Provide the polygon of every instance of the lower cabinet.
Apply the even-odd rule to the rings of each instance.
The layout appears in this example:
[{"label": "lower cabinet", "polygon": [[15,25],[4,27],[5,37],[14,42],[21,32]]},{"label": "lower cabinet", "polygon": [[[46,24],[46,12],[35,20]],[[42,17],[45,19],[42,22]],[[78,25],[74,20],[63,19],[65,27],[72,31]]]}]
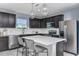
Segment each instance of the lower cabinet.
[{"label": "lower cabinet", "polygon": [[64,54],[64,41],[60,41],[62,42],[58,42],[56,46],[56,56],[63,56]]},{"label": "lower cabinet", "polygon": [[9,49],[8,46],[8,36],[4,36],[6,37],[0,37],[0,51],[8,50]]}]

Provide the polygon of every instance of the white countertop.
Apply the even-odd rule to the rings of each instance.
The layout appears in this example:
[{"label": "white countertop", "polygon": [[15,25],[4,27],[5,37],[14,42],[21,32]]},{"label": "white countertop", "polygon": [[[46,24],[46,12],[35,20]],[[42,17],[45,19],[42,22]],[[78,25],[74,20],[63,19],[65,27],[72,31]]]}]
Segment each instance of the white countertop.
[{"label": "white countertop", "polygon": [[34,40],[34,41],[42,44],[49,45],[54,44],[61,41],[65,41],[67,39],[53,37],[43,36],[38,35],[34,36],[30,36],[22,37],[22,38]]},{"label": "white countertop", "polygon": [[[36,32],[43,34],[49,34],[49,30],[56,30],[57,31],[56,35],[59,35],[59,28],[48,28],[50,29],[46,28],[28,28],[30,29],[25,29],[24,32],[24,34],[36,34]],[[0,37],[13,35],[18,35],[23,34],[23,33],[22,29],[12,28],[0,28]],[[5,32],[3,31],[6,30]]]},{"label": "white countertop", "polygon": [[55,45],[59,42],[64,41],[67,39],[58,38],[45,36],[35,35],[37,36],[30,36],[22,37],[22,38],[30,40],[33,40],[37,46],[38,45],[39,45],[44,47],[48,49],[48,56],[56,56],[56,46],[58,45]]}]

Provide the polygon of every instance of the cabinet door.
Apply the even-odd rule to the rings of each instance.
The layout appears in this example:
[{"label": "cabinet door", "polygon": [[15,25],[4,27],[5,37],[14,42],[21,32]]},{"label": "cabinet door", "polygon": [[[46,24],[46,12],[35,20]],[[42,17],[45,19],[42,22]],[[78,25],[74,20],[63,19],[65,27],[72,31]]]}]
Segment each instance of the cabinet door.
[{"label": "cabinet door", "polygon": [[46,28],[47,24],[46,26],[46,19],[41,19],[40,22],[40,27],[42,28]]},{"label": "cabinet door", "polygon": [[59,21],[58,17],[54,17],[55,27],[56,28],[60,27],[59,26]]},{"label": "cabinet door", "polygon": [[46,22],[50,22],[49,18],[45,18],[46,20]]},{"label": "cabinet door", "polygon": [[9,20],[9,15],[5,13],[2,13],[2,27],[9,27],[9,21],[8,18]]},{"label": "cabinet door", "polygon": [[5,28],[3,27],[8,28],[15,27],[15,21],[16,23],[15,19],[16,21],[16,15],[7,13],[0,12],[0,27],[1,27]]},{"label": "cabinet door", "polygon": [[55,24],[55,28],[59,28],[59,21],[63,21],[64,20],[64,16],[63,15],[60,15],[52,17]]},{"label": "cabinet door", "polygon": [[36,19],[30,19],[29,23],[30,21],[29,25],[30,23],[30,28],[40,28],[40,20]]},{"label": "cabinet door", "polygon": [[3,24],[2,21],[2,13],[0,13],[0,26],[1,28]]},{"label": "cabinet door", "polygon": [[8,46],[8,37],[0,37],[0,51],[3,51],[9,49]]},{"label": "cabinet door", "polygon": [[9,27],[14,28],[15,28],[16,20],[16,16],[14,15],[9,14]]},{"label": "cabinet door", "polygon": [[30,28],[34,28],[34,20],[30,19],[29,22]]}]

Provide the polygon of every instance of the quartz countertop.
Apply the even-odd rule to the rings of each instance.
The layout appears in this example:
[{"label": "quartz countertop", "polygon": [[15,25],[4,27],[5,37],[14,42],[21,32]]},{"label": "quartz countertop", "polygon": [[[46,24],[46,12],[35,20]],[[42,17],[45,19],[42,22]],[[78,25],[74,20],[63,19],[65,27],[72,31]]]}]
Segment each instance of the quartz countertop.
[{"label": "quartz countertop", "polygon": [[24,38],[34,40],[36,42],[41,43],[47,45],[55,44],[56,43],[62,41],[66,41],[66,39],[62,38],[51,37],[47,36],[35,35],[37,36],[33,36],[21,37]]}]

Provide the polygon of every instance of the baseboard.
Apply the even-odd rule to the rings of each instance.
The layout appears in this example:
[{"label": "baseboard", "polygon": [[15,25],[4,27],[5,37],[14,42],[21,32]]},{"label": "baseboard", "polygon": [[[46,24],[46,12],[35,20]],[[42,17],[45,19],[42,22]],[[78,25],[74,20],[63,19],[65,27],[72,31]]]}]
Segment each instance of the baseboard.
[{"label": "baseboard", "polygon": [[71,54],[72,54],[76,56],[79,54],[71,53],[73,52],[63,51]]}]

